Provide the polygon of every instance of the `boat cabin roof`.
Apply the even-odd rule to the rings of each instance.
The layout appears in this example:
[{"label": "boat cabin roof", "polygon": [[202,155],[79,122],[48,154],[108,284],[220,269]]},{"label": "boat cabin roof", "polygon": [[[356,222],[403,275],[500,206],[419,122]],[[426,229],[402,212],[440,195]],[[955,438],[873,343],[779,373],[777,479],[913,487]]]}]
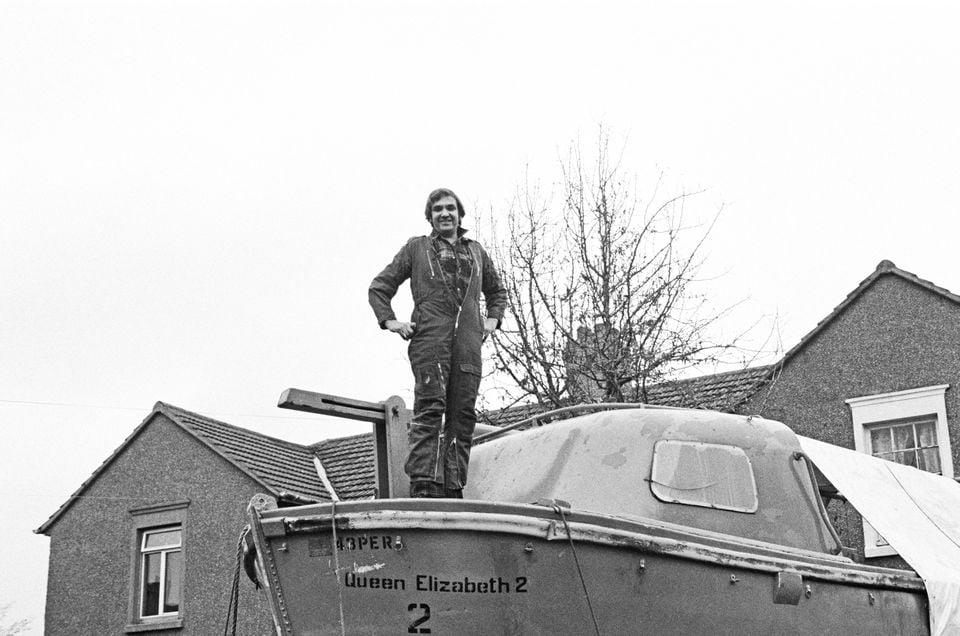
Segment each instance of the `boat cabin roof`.
[{"label": "boat cabin roof", "polygon": [[783,424],[761,418],[694,410],[641,408],[599,412],[500,437],[475,446],[472,454],[470,479],[463,495],[467,498],[531,504],[545,498],[569,501],[572,509],[627,518],[660,521],[765,542],[824,553],[836,553],[840,549],[824,516],[809,464],[794,433]]}]

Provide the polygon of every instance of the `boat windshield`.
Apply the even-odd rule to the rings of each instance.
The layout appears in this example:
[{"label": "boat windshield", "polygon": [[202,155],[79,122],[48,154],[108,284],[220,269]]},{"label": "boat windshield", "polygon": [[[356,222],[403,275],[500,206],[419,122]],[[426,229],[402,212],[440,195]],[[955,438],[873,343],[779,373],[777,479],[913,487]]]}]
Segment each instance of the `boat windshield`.
[{"label": "boat windshield", "polygon": [[758,508],[758,498],[753,469],[748,456],[742,448],[726,445],[677,440],[660,440],[655,444],[650,485],[652,492],[657,499],[665,502],[720,509],[746,513],[755,513]]}]

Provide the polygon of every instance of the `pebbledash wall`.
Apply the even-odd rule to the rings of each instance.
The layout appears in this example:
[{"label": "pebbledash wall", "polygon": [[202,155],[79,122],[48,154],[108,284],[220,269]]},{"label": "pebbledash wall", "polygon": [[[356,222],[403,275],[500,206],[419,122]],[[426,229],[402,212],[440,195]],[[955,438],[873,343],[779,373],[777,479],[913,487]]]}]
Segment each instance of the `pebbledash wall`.
[{"label": "pebbledash wall", "polygon": [[[960,465],[960,298],[896,268],[887,260],[836,310],[787,355],[768,384],[735,410],[744,414],[757,414],[786,423],[798,434],[849,448],[861,448],[863,431],[855,426],[853,408],[867,396],[878,396],[873,402],[896,401],[910,403],[917,391],[926,388],[932,402],[940,401],[947,421],[940,423],[948,438],[937,440],[942,444],[949,443],[949,456],[956,467]],[[893,554],[866,559],[862,519],[848,504],[834,500],[827,507],[845,545],[856,549],[860,558],[873,565],[905,567],[905,563]]]},{"label": "pebbledash wall", "polygon": [[[150,420],[95,479],[82,490],[82,496],[71,503],[45,531],[51,537],[45,627],[47,635],[112,634],[139,633],[207,636],[222,632],[235,568],[237,539],[245,523],[245,505],[262,487],[159,413]],[[180,617],[151,624],[138,621],[138,525],[168,522],[175,519],[182,523],[185,569]],[[240,586],[238,634],[271,634],[270,612],[263,596],[257,593],[244,576]]]}]

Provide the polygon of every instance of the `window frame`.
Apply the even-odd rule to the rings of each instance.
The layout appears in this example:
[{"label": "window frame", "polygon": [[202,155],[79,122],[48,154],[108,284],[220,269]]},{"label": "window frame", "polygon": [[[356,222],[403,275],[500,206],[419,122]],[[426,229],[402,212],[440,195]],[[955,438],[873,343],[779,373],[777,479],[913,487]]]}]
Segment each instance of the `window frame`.
[{"label": "window frame", "polygon": [[[186,500],[172,502],[129,510],[131,534],[130,545],[130,568],[128,614],[128,622],[124,629],[124,633],[133,633],[182,628],[187,596],[187,579],[189,540],[187,517],[187,511],[190,501]],[[180,533],[180,547],[169,551],[179,550],[181,557],[181,596],[178,611],[142,616],[144,591],[143,586],[143,570],[146,554],[158,552],[157,548],[144,551],[146,538],[152,533],[179,527]]]},{"label": "window frame", "polygon": [[[179,524],[140,530],[141,539],[140,558],[140,575],[139,582],[140,592],[138,618],[144,621],[179,616],[182,602],[178,604],[177,610],[172,612],[164,612],[163,609],[166,604],[166,590],[168,578],[168,570],[169,554],[180,554],[182,559],[183,537],[183,527]],[[148,556],[158,554],[160,558],[159,588],[157,602],[157,614],[144,614],[147,591],[144,579]],[[151,547],[146,547],[149,536],[176,530],[179,534],[178,541],[174,544],[169,544]],[[183,583],[181,577],[180,586],[181,592]]]},{"label": "window frame", "polygon": [[[951,385],[941,384],[893,392],[857,397],[845,400],[851,411],[855,450],[873,456],[870,431],[877,427],[911,422],[926,418],[935,420],[941,475],[954,479],[954,470],[946,411],[945,392]],[[863,519],[864,556],[868,558],[896,555],[896,551],[887,544],[877,544],[882,538],[867,521]]]}]

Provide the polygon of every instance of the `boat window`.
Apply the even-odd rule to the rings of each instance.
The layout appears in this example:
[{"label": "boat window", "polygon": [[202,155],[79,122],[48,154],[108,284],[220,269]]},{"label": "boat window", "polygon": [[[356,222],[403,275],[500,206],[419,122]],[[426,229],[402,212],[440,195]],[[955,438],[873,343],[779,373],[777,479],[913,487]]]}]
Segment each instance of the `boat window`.
[{"label": "boat window", "polygon": [[757,512],[758,498],[755,480],[751,463],[743,449],[733,446],[676,440],[660,440],[655,445],[652,466],[651,491],[660,501],[749,513]]}]

